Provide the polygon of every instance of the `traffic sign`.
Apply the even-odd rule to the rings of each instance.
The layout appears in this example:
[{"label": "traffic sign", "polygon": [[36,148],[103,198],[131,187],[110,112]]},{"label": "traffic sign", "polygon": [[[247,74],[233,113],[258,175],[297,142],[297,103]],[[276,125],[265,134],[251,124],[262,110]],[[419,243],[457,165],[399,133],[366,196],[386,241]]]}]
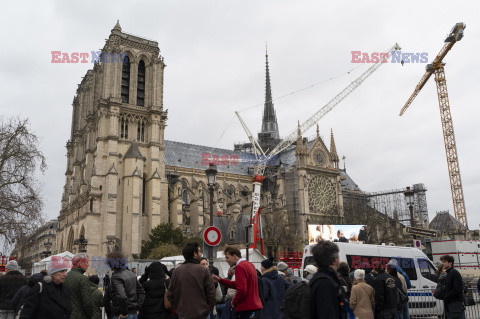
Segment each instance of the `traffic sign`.
[{"label": "traffic sign", "polygon": [[407,226],[405,231],[410,234],[428,237],[437,237],[437,231],[435,230],[430,230],[419,228],[409,227]]},{"label": "traffic sign", "polygon": [[414,239],[413,241],[413,245],[416,249],[417,248],[421,250],[422,249],[422,245],[420,240],[418,240]]},{"label": "traffic sign", "polygon": [[209,226],[211,227],[206,228],[203,235],[204,240],[207,245],[212,246],[216,246],[220,243],[221,239],[221,233],[219,229],[213,226]]}]

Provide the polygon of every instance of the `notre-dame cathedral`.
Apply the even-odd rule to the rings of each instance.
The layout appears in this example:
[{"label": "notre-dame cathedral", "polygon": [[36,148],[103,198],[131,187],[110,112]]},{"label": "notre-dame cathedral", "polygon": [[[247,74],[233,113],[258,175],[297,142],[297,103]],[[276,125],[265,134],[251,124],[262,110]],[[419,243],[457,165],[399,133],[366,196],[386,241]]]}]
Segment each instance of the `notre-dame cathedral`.
[{"label": "notre-dame cathedral", "polygon": [[[164,71],[165,63],[157,42],[125,33],[117,22],[102,50],[103,55],[122,55],[122,60],[95,62],[93,69],[88,71],[79,85],[73,101],[71,136],[67,144],[67,159],[66,178],[58,221],[57,251],[78,252],[82,238],[88,240],[88,254],[92,256],[104,256],[113,249],[118,249],[128,256],[139,254],[143,243],[148,240],[150,229],[161,223],[171,223],[176,227],[180,227],[186,236],[198,236],[209,223],[209,196],[205,172],[210,162],[216,162],[218,171],[214,199],[215,211],[214,224],[222,230],[223,243],[244,243],[245,226],[250,222],[253,164],[239,159],[253,156],[249,144],[235,145],[233,150],[219,149],[163,139],[169,112],[163,106]],[[286,230],[301,240],[308,239],[307,225],[319,223],[335,224],[344,222],[344,194],[360,193],[359,188],[339,165],[339,160],[332,131],[329,148],[321,138],[317,127],[316,139],[308,140],[299,134],[296,143],[279,155],[275,162],[267,168],[262,188],[261,204],[266,242],[284,238]],[[264,150],[273,148],[281,139],[272,97],[267,54],[266,57],[266,87],[262,126],[257,139]]]}]

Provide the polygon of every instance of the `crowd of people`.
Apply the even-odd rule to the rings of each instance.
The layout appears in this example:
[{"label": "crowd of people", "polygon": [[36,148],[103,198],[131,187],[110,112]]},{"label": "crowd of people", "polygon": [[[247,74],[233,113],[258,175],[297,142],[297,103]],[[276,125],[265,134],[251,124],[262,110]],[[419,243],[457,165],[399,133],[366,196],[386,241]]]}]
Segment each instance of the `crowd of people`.
[{"label": "crowd of people", "polygon": [[[411,286],[409,278],[394,258],[384,267],[379,265],[373,269],[358,269],[351,271],[346,263],[339,261],[339,247],[333,242],[325,241],[313,246],[312,253],[315,264],[305,266],[306,279],[296,276],[286,263],[280,262],[275,265],[273,258],[263,260],[259,271],[252,263],[245,259],[237,248],[228,246],[224,250],[225,260],[230,266],[226,278],[221,278],[217,267],[209,266],[208,260],[203,257],[199,244],[195,242],[187,243],[181,251],[185,261],[170,272],[162,262],[153,262],[145,269],[145,273],[137,280],[136,272],[128,269],[127,259],[119,252],[112,252],[106,258],[113,275],[103,277],[103,293],[99,288],[100,278],[96,275],[86,277],[85,272],[89,266],[89,256],[83,253],[77,254],[72,258],[70,271],[67,264],[57,263],[49,266],[47,270],[27,278],[18,271],[18,263],[13,260],[6,264],[7,273],[0,278],[0,319],[101,319],[103,311],[108,319],[178,319],[286,319],[303,318],[322,319],[347,318],[370,319],[409,319],[408,296],[407,291]],[[435,291],[435,297],[444,301],[446,317],[451,319],[464,318],[465,310],[463,295],[464,289],[461,275],[454,267],[454,258],[448,255],[441,257],[442,263],[437,272],[438,287]]]}]

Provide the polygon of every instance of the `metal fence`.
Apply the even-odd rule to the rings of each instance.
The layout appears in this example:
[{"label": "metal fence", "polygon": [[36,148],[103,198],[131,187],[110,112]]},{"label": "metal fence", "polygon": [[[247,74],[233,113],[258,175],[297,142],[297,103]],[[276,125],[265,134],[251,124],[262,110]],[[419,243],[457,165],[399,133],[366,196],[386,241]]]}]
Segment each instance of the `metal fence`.
[{"label": "metal fence", "polygon": [[[428,319],[426,318],[444,319],[444,305],[442,300],[438,300],[433,297],[433,289],[412,289],[408,291],[409,301],[409,310],[410,318],[417,318]],[[480,318],[480,297],[476,288],[469,288],[465,295],[466,315],[466,319],[476,319]]]}]

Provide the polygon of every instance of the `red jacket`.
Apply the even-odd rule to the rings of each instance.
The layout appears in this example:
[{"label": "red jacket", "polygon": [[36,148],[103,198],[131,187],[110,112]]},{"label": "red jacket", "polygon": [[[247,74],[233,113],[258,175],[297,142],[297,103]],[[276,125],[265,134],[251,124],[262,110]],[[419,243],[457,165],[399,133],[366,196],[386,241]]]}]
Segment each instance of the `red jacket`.
[{"label": "red jacket", "polygon": [[246,311],[262,309],[262,304],[259,295],[257,276],[256,270],[253,264],[247,261],[241,261],[235,268],[235,281],[232,281],[224,279],[220,279],[220,283],[226,287],[236,289],[236,294],[232,302],[232,307],[235,307],[235,311]]}]

